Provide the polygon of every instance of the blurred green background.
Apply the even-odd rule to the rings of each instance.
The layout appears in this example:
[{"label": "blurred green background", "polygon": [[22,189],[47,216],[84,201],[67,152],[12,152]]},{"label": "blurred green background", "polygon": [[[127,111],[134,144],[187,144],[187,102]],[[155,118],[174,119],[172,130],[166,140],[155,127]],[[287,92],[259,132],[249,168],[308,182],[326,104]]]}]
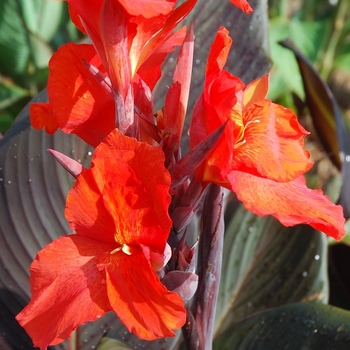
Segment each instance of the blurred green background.
[{"label": "blurred green background", "polygon": [[69,41],[78,41],[82,35],[71,22],[68,14],[67,3],[62,1],[42,0],[0,0],[0,132],[4,133],[10,126],[17,115],[30,99],[46,86],[48,71],[47,65],[50,58],[59,46]]}]

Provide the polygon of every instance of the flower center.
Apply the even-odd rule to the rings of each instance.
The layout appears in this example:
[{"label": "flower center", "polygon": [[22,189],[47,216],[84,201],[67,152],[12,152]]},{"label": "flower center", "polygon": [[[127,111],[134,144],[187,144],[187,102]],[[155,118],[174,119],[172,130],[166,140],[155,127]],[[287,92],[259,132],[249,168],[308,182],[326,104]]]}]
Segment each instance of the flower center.
[{"label": "flower center", "polygon": [[131,247],[126,244],[124,244],[120,247],[116,248],[110,252],[110,254],[114,254],[120,251],[121,251],[128,255],[132,255],[135,251],[135,249]]},{"label": "flower center", "polygon": [[246,143],[246,140],[244,138],[246,129],[248,126],[249,125],[253,123],[260,123],[260,120],[256,119],[256,120],[249,121],[244,127],[241,127],[238,134],[236,138],[236,143],[235,141],[234,149],[236,149],[240,147],[241,146]]}]

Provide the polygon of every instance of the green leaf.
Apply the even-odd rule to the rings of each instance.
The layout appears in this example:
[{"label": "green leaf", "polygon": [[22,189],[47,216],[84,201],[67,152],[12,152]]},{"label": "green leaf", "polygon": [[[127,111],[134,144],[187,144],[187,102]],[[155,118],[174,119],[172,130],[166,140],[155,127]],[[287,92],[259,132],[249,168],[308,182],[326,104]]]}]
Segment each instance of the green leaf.
[{"label": "green leaf", "polygon": [[15,102],[24,97],[29,95],[28,91],[20,87],[15,85],[15,84],[2,81],[0,81],[0,110],[5,108],[11,105]]},{"label": "green leaf", "polygon": [[31,54],[37,68],[43,68],[47,66],[49,60],[53,53],[53,51],[49,43],[59,28],[61,22],[65,4],[60,1],[30,0],[20,0],[23,18],[27,28],[31,51]]},{"label": "green leaf", "polygon": [[297,19],[289,20],[283,17],[276,17],[270,21],[270,38],[271,56],[274,63],[273,73],[271,79],[271,88],[269,92],[269,98],[274,100],[281,97],[284,94],[291,91],[297,94],[300,98],[304,98],[304,92],[301,78],[297,63],[294,57],[291,53],[284,50],[278,45],[279,41],[289,38],[298,43],[298,45],[312,61],[316,60],[320,48],[324,43],[325,35],[329,27],[329,21],[307,22],[302,22]]},{"label": "green leaf", "polygon": [[344,53],[337,56],[334,62],[334,67],[339,69],[343,69],[350,72],[350,52],[348,51]]},{"label": "green leaf", "polygon": [[235,213],[226,233],[224,246],[223,267],[220,289],[216,329],[216,335],[226,330],[239,320],[254,312],[298,301],[317,300],[323,302],[328,301],[327,256],[327,240],[325,235],[314,230],[308,226],[300,225],[290,228],[285,227],[272,217],[258,217],[248,212],[240,205]]},{"label": "green leaf", "polygon": [[[5,133],[10,127],[13,122],[14,119],[12,115],[7,111],[2,111],[0,114],[0,133]],[[0,134],[0,138],[1,140],[1,136]]]},{"label": "green leaf", "polygon": [[60,25],[63,14],[65,4],[60,1],[32,0],[20,0],[23,16],[26,26],[29,32],[38,36],[41,40],[45,42],[49,42],[53,37],[57,31]]},{"label": "green leaf", "polygon": [[24,24],[20,15],[21,11],[17,1],[13,0],[2,0],[0,3],[0,61],[1,73],[11,76],[22,74],[26,71],[28,61],[30,54],[30,49]]},{"label": "green leaf", "polygon": [[292,91],[302,98],[304,93],[300,75],[296,62],[292,54],[282,49],[277,45],[278,41],[290,36],[289,23],[284,18],[278,17],[271,20],[270,23],[269,39],[271,50],[271,57],[274,65],[273,66],[271,74],[271,84],[268,97],[275,100],[290,91]]},{"label": "green leaf", "polygon": [[60,26],[66,4],[60,1],[32,0],[2,0],[0,3],[0,60],[1,72],[9,76],[21,75],[27,71],[29,60],[32,59],[37,69],[46,67],[49,60],[53,52],[50,42]]},{"label": "green leaf", "polygon": [[97,348],[97,350],[110,350],[114,349],[115,350],[128,350],[133,349],[127,345],[126,344],[119,341],[118,340],[106,337],[103,337],[100,342]]},{"label": "green leaf", "polygon": [[214,344],[214,349],[221,350],[254,350],[258,349],[262,350],[279,349],[297,350],[304,349],[327,349],[348,350],[350,347],[350,312],[327,305],[316,303],[297,303],[258,313],[240,322],[228,330],[217,339]]}]

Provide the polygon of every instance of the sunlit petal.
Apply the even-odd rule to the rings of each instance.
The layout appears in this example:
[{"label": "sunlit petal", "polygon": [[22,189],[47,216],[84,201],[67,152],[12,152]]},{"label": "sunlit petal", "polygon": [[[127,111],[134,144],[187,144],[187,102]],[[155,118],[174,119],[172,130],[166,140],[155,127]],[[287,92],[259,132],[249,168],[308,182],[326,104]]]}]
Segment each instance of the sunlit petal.
[{"label": "sunlit petal", "polygon": [[129,255],[119,252],[108,257],[110,262],[106,265],[107,273],[107,286],[108,296],[112,307],[122,321],[130,331],[138,335],[141,339],[152,340],[162,337],[174,336],[173,330],[178,329],[185,323],[186,315],[182,300],[178,294],[168,291],[165,286],[161,284],[158,277],[141,251]]},{"label": "sunlit petal", "polygon": [[45,349],[49,345],[58,344],[70,336],[72,331],[82,324],[96,319],[111,310],[107,294],[104,271],[99,271],[97,264],[97,259],[99,255],[111,249],[111,245],[75,235],[71,235],[54,241],[39,252],[30,269],[31,274],[32,298],[30,302],[16,318],[33,340],[35,346]]},{"label": "sunlit petal", "polygon": [[63,131],[67,133],[75,133],[91,145],[96,146],[111,131],[115,128],[115,110],[114,101],[110,94],[98,82],[89,71],[83,61],[89,62],[104,73],[106,72],[92,45],[78,45],[70,43],[59,48],[52,58],[49,65],[50,73],[48,84],[48,93],[51,106],[58,123]]},{"label": "sunlit petal", "polygon": [[39,130],[45,128],[46,133],[53,134],[60,127],[54,115],[50,103],[32,103],[30,106],[30,118],[31,124],[34,128]]},{"label": "sunlit petal", "polygon": [[296,117],[293,112],[287,109],[278,107],[267,100],[254,103],[251,107],[244,111],[243,122],[245,127],[242,138],[239,142],[242,145],[237,145],[233,156],[232,169],[246,171],[255,175],[269,178],[278,181],[289,181],[301,175],[310,169],[313,164],[309,159],[309,153],[303,149],[303,138],[305,134],[303,128],[299,128],[299,124]]},{"label": "sunlit petal", "polygon": [[343,211],[341,206],[335,205],[323,194],[321,190],[312,190],[306,187],[305,180],[302,176],[293,181],[283,183],[261,178],[239,171],[232,171],[228,176],[232,189],[237,195],[238,199],[242,201],[247,209],[260,216],[271,215],[276,217],[280,222],[286,226],[292,226],[298,224],[307,224],[331,236],[337,240],[339,240],[345,235]]},{"label": "sunlit petal", "polygon": [[246,0],[230,0],[234,5],[240,8],[240,9],[248,14],[249,14],[253,12],[253,10],[249,4]]}]

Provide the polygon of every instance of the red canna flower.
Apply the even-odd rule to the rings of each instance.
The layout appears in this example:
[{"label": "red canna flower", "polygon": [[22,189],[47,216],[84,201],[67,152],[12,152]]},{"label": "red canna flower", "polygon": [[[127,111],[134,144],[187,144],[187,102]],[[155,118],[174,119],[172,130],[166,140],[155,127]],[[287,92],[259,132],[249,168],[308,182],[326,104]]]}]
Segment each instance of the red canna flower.
[{"label": "red canna flower", "polygon": [[45,350],[48,345],[57,344],[68,338],[73,330],[83,323],[97,319],[109,311],[114,311],[130,331],[135,333],[139,338],[147,340],[175,335],[173,330],[180,328],[185,322],[186,315],[182,300],[177,293],[168,291],[160,281],[155,271],[163,267],[169,257],[169,247],[166,243],[171,226],[168,210],[171,199],[169,193],[170,177],[164,166],[164,155],[160,148],[139,142],[122,134],[115,129],[95,150],[91,168],[83,171],[77,178],[77,182],[68,194],[65,214],[70,226],[77,233],[57,239],[40,251],[31,266],[31,285],[32,299],[16,318],[32,338],[35,346]]},{"label": "red canna flower", "polygon": [[[161,74],[161,66],[168,53],[181,44],[185,36],[185,27],[172,34],[173,30],[187,15],[195,4],[197,0],[188,0],[174,9],[175,1],[141,1],[133,2],[113,0],[92,0],[87,7],[84,0],[69,0],[70,13],[75,24],[90,36],[94,46],[69,44],[62,46],[51,60],[49,65],[50,73],[48,84],[49,106],[45,103],[43,109],[52,111],[51,114],[39,113],[35,104],[31,111],[31,120],[33,127],[39,129],[45,126],[47,130],[52,131],[47,125],[52,122],[52,115],[57,119],[58,126],[66,133],[74,133],[95,147],[116,126],[125,133],[134,122],[134,104],[142,110],[145,99],[143,95],[149,96]],[[140,80],[143,82],[142,94],[131,90],[138,89]],[[154,107],[148,96],[149,101],[146,110]],[[150,121],[154,122],[153,114]]]},{"label": "red canna flower", "polygon": [[246,0],[230,0],[234,5],[238,7],[242,10],[248,14],[250,14],[254,11],[253,10],[249,4]]},{"label": "red canna flower", "polygon": [[210,51],[207,65],[204,91],[196,103],[191,124],[190,141],[191,149],[221,125],[227,122],[224,135],[208,157],[195,172],[195,177],[205,183],[213,182],[234,191],[247,208],[258,215],[273,215],[287,226],[304,223],[324,232],[338,240],[345,234],[342,208],[333,204],[320,190],[311,190],[307,188],[302,175],[313,166],[309,159],[309,153],[303,149],[303,137],[308,134],[300,124],[293,112],[266,99],[268,88],[268,75],[256,80],[246,86],[241,80],[223,69],[232,42],[225,28],[220,28]]},{"label": "red canna flower", "polygon": [[[175,9],[176,0],[167,1],[163,0],[153,1],[140,0],[136,1],[118,0],[95,0],[87,7],[84,0],[68,0],[72,19],[78,28],[89,35],[99,55],[104,66],[107,70],[113,86],[125,99],[130,83],[137,71],[143,79],[143,74],[147,74],[150,81],[144,80],[152,89],[160,76],[160,65],[169,51],[165,52],[161,48],[170,36],[175,27],[186,17],[195,4],[197,0],[188,0],[183,4]],[[181,35],[182,39],[186,36],[184,30]],[[147,65],[147,69],[141,69],[142,65]],[[149,68],[154,68],[150,75]]]},{"label": "red canna flower", "polygon": [[[34,128],[39,129],[45,126],[48,133],[48,124],[56,122],[56,129],[59,127],[66,133],[75,133],[89,144],[95,147],[116,127],[115,116],[115,104],[113,96],[107,90],[91,73],[84,62],[87,62],[97,68],[102,74],[106,75],[107,73],[100,60],[93,46],[86,44],[80,45],[69,43],[58,49],[49,62],[49,68],[50,72],[47,90],[50,103],[37,103],[31,104],[30,111],[30,115],[31,123]],[[49,110],[50,114],[45,113],[45,110]],[[52,133],[56,131],[52,128]]]}]

